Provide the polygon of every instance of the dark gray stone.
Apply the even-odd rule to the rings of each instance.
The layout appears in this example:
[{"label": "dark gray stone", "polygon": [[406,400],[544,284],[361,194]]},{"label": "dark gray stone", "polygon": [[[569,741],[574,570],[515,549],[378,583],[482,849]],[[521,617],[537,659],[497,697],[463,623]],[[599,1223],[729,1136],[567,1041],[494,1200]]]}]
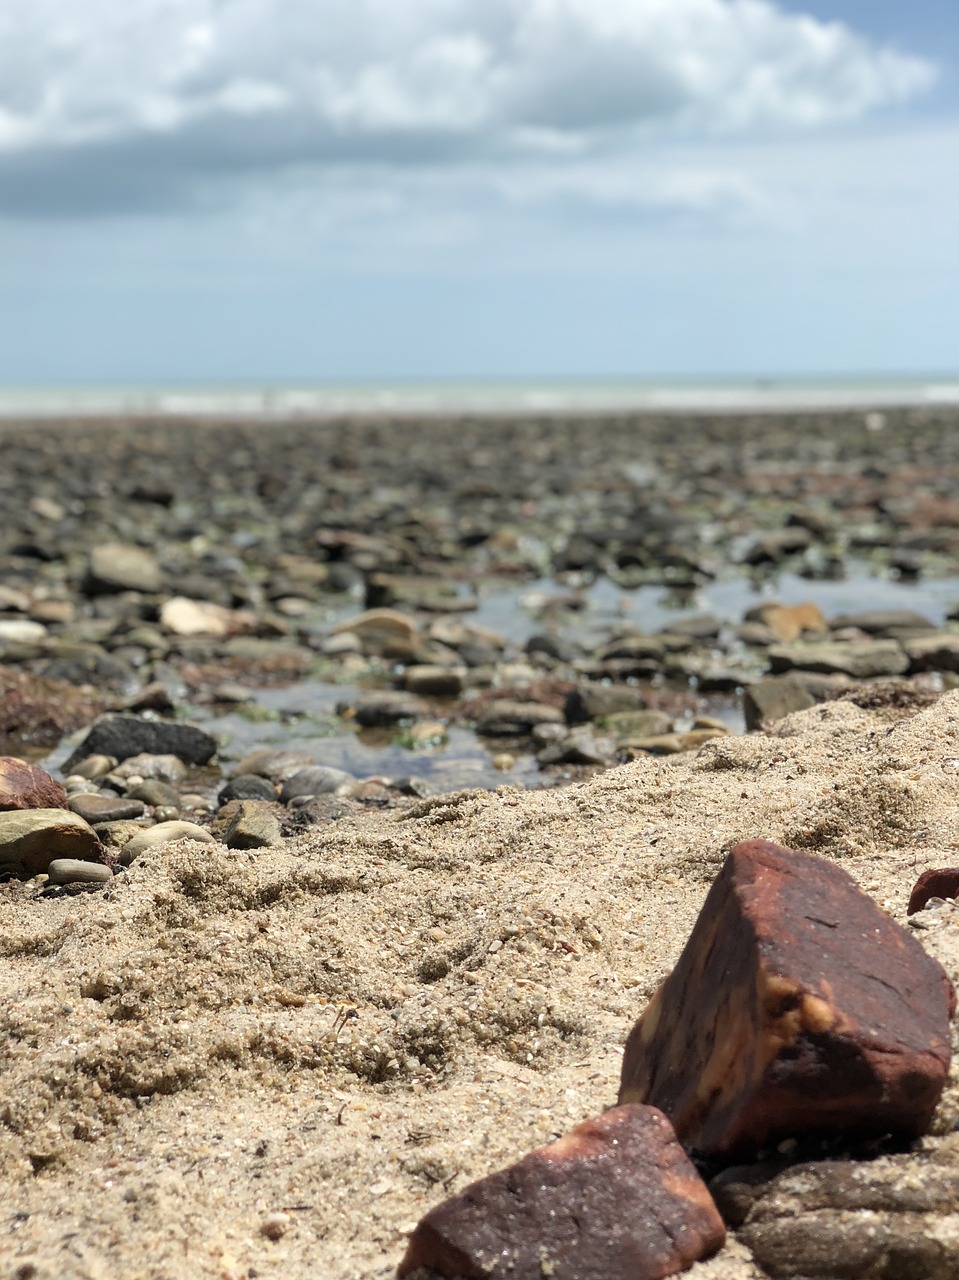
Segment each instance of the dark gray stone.
[{"label": "dark gray stone", "polygon": [[218,795],[219,804],[223,805],[233,800],[260,800],[271,801],[276,799],[276,792],[272,783],[259,775],[247,774],[237,776],[225,784],[221,789]]},{"label": "dark gray stone", "polygon": [[175,755],[187,764],[200,765],[207,763],[217,751],[217,739],[197,726],[184,723],[156,720],[147,720],[133,715],[107,714],[95,722],[84,739],[63,764],[64,774],[69,773],[72,766],[92,754],[111,755],[122,761],[140,753]]}]

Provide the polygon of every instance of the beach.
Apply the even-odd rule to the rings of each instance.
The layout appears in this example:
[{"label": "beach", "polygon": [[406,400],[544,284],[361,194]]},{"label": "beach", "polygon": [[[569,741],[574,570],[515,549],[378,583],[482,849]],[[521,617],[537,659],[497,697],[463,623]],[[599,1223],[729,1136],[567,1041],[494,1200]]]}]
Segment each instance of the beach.
[{"label": "beach", "polygon": [[[0,882],[0,1273],[14,1277],[384,1278],[395,1273],[408,1234],[429,1207],[615,1103],[626,1035],[680,955],[712,881],[735,842],[761,837],[838,862],[959,981],[959,910],[948,900],[906,920],[907,897],[922,870],[955,865],[959,843],[959,630],[959,413],[946,407],[810,413],[245,422],[146,420],[1,423],[3,531],[0,626],[4,753],[41,762],[57,777],[97,713],[194,723],[217,739],[217,755],[183,769],[175,812],[216,836],[155,846],[101,885],[58,886],[21,874]],[[920,1237],[937,1236],[944,1276],[959,1259],[959,1208],[932,1190],[959,1173],[959,1083],[953,1075],[929,1134],[909,1149],[801,1151],[805,1160],[852,1155],[866,1189],[894,1177],[919,1189],[907,1213],[879,1195],[859,1209],[813,1197],[788,1207],[811,1240],[828,1232],[846,1276],[882,1274],[856,1262],[864,1223],[906,1255]],[[277,823],[274,841],[230,848],[218,793],[255,748],[296,753],[346,776],[334,789],[261,801]],[[763,1232],[734,1229],[723,1252],[688,1272],[698,1280],[824,1275],[796,1253],[783,1264],[773,1205]],[[748,693],[784,679],[800,705],[775,715]]]}]

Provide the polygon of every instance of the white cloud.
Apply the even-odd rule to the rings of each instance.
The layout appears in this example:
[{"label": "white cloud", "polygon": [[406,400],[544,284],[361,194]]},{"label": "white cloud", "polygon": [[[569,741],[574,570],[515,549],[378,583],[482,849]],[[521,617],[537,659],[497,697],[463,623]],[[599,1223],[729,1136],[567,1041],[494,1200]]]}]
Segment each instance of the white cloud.
[{"label": "white cloud", "polygon": [[73,212],[173,205],[237,176],[300,165],[438,165],[534,155],[560,165],[564,156],[628,147],[660,131],[698,135],[804,128],[851,120],[912,98],[933,83],[935,68],[921,59],[878,47],[842,25],[785,13],[767,0],[83,0],[34,0],[0,10],[0,208],[12,212]]}]

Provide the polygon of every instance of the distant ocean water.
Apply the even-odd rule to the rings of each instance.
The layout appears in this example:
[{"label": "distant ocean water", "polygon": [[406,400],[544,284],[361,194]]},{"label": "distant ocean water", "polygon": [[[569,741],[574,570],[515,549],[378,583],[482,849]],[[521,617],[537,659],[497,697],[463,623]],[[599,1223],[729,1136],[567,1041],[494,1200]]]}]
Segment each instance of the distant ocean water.
[{"label": "distant ocean water", "polygon": [[910,406],[959,406],[959,376],[955,375],[917,379],[869,379],[714,381],[608,381],[448,382],[238,386],[139,386],[94,388],[0,389],[0,418],[32,417],[161,416],[240,417],[256,419],[335,417],[350,415],[554,414],[600,412],[724,412],[838,409],[881,409]]}]

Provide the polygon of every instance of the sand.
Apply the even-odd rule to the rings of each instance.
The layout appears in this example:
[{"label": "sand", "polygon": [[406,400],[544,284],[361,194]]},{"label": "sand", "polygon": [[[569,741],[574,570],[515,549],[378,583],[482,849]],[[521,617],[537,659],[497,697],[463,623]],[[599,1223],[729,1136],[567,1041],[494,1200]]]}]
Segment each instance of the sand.
[{"label": "sand", "polygon": [[[0,886],[0,1275],[23,1277],[379,1278],[392,1275],[408,1232],[429,1205],[615,1102],[623,1042],[631,1024],[680,952],[725,850],[741,838],[765,837],[837,860],[898,920],[920,870],[959,862],[959,692],[922,711],[837,701],[790,717],[772,734],[715,740],[693,757],[641,760],[562,791],[463,792],[423,801],[407,812],[353,815],[303,834],[282,850],[251,854],[184,842],[147,855],[106,890],[53,901],[35,899],[20,885]],[[690,1271],[695,1280],[761,1276],[733,1239],[723,1255]],[[959,978],[958,913],[919,936]],[[936,1128],[945,1133],[957,1112],[956,1090],[948,1090]]]}]

